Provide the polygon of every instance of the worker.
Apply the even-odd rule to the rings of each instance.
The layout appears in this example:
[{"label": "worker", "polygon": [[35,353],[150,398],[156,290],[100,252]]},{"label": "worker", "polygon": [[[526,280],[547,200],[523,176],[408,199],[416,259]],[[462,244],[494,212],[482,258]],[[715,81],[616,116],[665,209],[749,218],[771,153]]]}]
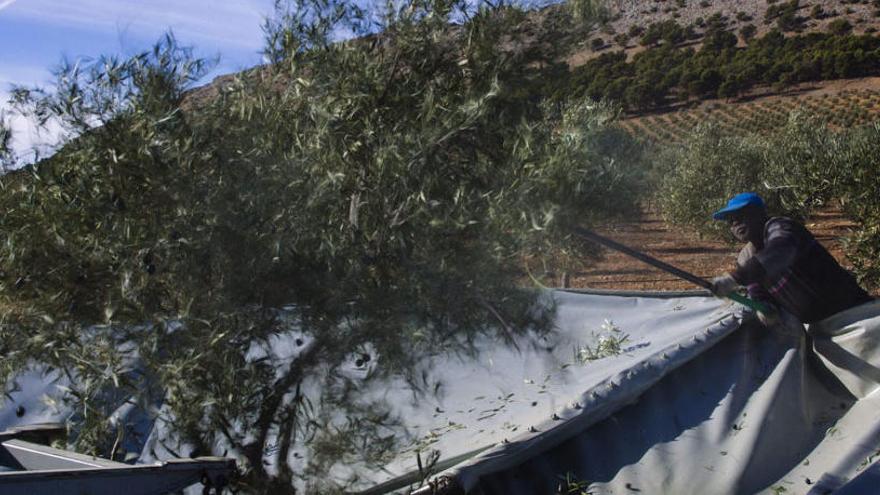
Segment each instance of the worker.
[{"label": "worker", "polygon": [[727,221],[736,240],[747,243],[738,256],[736,270],[713,279],[713,292],[721,296],[729,295],[740,286],[746,286],[751,297],[770,302],[794,315],[803,323],[817,322],[846,309],[868,302],[872,298],[858,284],[852,275],[840,266],[837,262],[803,225],[785,217],[768,217],[764,201],[756,193],[742,193],[733,197],[725,207],[713,214],[714,219]]},{"label": "worker", "polygon": [[[713,214],[713,219],[727,221],[731,232],[737,240],[746,244],[739,254],[735,270],[712,279],[712,292],[721,297],[728,296],[742,286],[746,287],[749,297],[770,304],[776,309],[789,313],[807,325],[815,350],[855,397],[861,397],[880,387],[880,301],[874,300],[816,239],[803,225],[787,217],[769,217],[763,200],[758,194],[748,192],[739,194],[730,199],[726,206]],[[778,320],[776,310],[758,317],[770,327]]]}]

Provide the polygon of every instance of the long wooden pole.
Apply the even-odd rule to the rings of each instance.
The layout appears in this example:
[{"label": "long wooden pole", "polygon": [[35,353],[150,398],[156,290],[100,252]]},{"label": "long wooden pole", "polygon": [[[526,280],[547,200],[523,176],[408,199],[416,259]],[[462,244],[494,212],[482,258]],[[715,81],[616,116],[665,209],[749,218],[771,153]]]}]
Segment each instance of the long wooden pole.
[{"label": "long wooden pole", "polygon": [[[580,227],[576,227],[572,230],[580,237],[592,241],[637,259],[645,263],[690,282],[703,288],[711,290],[712,285],[709,281],[685,271],[646,254],[642,253],[592,231]],[[767,306],[757,301],[752,300],[738,293],[732,293],[727,296],[727,298],[752,309],[766,314],[770,311]]]}]

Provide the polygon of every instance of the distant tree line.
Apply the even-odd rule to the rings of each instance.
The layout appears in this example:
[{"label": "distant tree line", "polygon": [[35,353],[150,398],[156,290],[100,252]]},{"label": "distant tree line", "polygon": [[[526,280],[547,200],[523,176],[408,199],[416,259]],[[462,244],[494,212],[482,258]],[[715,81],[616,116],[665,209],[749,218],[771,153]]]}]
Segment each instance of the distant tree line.
[{"label": "distant tree line", "polygon": [[704,34],[702,50],[680,46],[681,41],[689,38],[686,31],[673,29],[668,22],[649,26],[642,38],[650,48],[628,60],[625,51],[608,52],[571,71],[565,79],[554,78],[553,87],[547,89],[552,99],[567,96],[588,96],[595,99],[608,99],[617,101],[630,111],[647,110],[694,98],[725,98],[736,97],[759,85],[771,85],[780,89],[800,82],[859,77],[880,74],[880,38],[870,35],[854,35],[841,26],[829,33],[812,33],[788,37],[776,28],[762,37],[751,40],[746,47],[737,47],[737,35],[723,28],[711,28]]}]

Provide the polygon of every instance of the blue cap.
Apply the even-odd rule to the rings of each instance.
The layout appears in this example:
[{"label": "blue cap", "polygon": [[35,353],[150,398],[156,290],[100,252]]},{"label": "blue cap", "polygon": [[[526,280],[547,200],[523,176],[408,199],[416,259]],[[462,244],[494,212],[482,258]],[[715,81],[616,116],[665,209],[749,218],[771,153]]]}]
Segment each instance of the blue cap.
[{"label": "blue cap", "polygon": [[739,210],[749,205],[754,205],[765,209],[765,204],[761,197],[757,194],[752,192],[747,192],[738,194],[729,200],[726,206],[712,215],[714,220],[724,220],[729,213]]}]

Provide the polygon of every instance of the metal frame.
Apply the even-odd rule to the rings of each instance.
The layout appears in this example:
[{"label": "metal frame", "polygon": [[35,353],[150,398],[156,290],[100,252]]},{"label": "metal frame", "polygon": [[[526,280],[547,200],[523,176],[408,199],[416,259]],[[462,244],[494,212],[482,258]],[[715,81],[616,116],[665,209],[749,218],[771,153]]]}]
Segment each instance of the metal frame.
[{"label": "metal frame", "polygon": [[61,425],[53,424],[24,426],[0,433],[0,466],[9,470],[0,472],[0,493],[7,495],[36,495],[64,493],[86,493],[93,495],[126,493],[126,495],[158,495],[180,490],[199,482],[205,485],[206,494],[213,488],[218,494],[227,483],[235,469],[235,460],[210,456],[193,459],[177,459],[153,464],[131,465],[102,458],[79,454],[49,446],[53,439],[63,438],[65,431]]}]

